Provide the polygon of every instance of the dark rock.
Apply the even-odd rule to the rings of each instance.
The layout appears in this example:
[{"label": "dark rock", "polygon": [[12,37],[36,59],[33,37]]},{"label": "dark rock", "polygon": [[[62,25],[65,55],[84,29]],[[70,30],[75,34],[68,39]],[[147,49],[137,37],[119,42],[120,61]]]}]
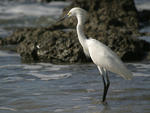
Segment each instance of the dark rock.
[{"label": "dark rock", "polygon": [[145,27],[150,25],[150,10],[142,10],[144,11],[140,11],[139,14],[139,21],[140,23],[138,28],[141,29]]},{"label": "dark rock", "polygon": [[16,31],[14,32],[16,33],[14,33],[10,36],[3,39],[3,43],[6,44],[17,44],[23,41],[25,38],[31,36],[29,35],[33,33],[31,32],[35,29],[33,28],[26,28],[24,29],[20,29]]},{"label": "dark rock", "polygon": [[139,13],[139,21],[142,22],[150,22],[150,10],[144,10],[140,12]]},{"label": "dark rock", "polygon": [[76,62],[87,61],[86,59],[85,61],[85,56],[79,43],[77,39],[77,36],[75,31],[69,32],[56,31],[50,32],[52,31],[44,31],[43,35],[40,37],[38,37],[39,33],[39,29],[33,31],[33,35],[36,37],[32,36],[29,38],[31,39],[27,38],[22,42],[18,45],[18,49],[17,50],[21,55],[23,59],[35,60],[48,61],[53,61],[70,62]]},{"label": "dark rock", "polygon": [[[87,22],[84,28],[85,28],[85,31],[98,30],[104,30],[118,28],[133,29],[137,29],[138,25],[138,13],[135,7],[134,2],[133,0],[122,0],[124,1],[116,0],[94,0],[90,1],[82,0],[76,0],[69,6],[65,8],[64,9],[63,13],[60,18],[61,18],[66,15],[71,8],[76,7],[80,7],[84,9],[88,12],[87,18]],[[58,24],[58,26],[62,24],[66,27],[69,28],[75,28],[77,22],[76,18],[70,18],[63,21],[63,22]]]}]

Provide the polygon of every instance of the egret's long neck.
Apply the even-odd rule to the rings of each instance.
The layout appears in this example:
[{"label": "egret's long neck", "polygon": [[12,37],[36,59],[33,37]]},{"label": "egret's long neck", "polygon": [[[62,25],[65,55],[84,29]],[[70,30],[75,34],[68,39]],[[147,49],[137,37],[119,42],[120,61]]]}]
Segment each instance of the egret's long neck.
[{"label": "egret's long neck", "polygon": [[76,29],[77,27],[77,33],[80,44],[81,42],[82,47],[88,47],[86,45],[86,41],[87,39],[84,34],[83,31],[83,25],[84,21],[82,17],[83,16],[77,16],[78,23]]}]

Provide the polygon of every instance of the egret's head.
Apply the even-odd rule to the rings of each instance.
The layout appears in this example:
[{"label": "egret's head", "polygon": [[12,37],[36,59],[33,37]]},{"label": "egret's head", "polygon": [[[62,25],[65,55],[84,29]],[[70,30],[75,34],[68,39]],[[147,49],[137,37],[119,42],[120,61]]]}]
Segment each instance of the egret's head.
[{"label": "egret's head", "polygon": [[63,20],[68,17],[75,16],[78,18],[78,17],[82,17],[82,18],[84,21],[85,23],[86,17],[86,11],[83,9],[78,7],[74,7],[76,8],[73,8],[69,11],[67,15],[58,21],[59,22]]}]

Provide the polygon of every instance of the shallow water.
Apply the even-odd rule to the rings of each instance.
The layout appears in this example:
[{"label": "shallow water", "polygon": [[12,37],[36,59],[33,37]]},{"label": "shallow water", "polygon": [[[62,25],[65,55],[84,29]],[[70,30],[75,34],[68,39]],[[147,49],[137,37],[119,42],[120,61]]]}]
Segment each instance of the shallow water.
[{"label": "shallow water", "polygon": [[103,106],[105,105],[97,103],[102,99],[103,89],[103,85],[101,77],[96,66],[92,63],[86,64],[63,65],[59,65],[48,63],[33,63],[29,63],[21,62],[19,55],[15,53],[6,51],[0,51],[0,112],[3,113],[42,113],[50,113],[61,112],[68,113],[66,112],[89,113],[97,113],[101,112],[108,113],[123,113],[130,112],[141,113],[146,113],[150,112],[150,107],[149,109],[150,101],[150,83],[149,85],[150,77],[150,67],[149,63],[126,63],[126,66],[132,71],[134,75],[134,79],[130,81],[125,80],[121,77],[113,73],[109,72],[109,78],[111,83],[107,97],[108,106]]},{"label": "shallow water", "polygon": [[64,7],[69,5],[72,2],[68,2],[58,1],[57,2],[53,1],[48,3],[41,3],[37,2],[37,0],[16,0],[0,0],[0,37],[5,37],[11,35],[13,31],[14,31],[19,28],[29,27],[33,27],[48,26],[55,23],[58,19],[62,13]]}]

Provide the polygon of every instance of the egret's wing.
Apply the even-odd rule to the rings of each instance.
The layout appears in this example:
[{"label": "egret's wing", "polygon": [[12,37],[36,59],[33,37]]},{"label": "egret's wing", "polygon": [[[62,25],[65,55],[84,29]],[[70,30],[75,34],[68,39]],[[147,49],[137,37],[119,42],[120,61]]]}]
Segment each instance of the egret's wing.
[{"label": "egret's wing", "polygon": [[128,79],[132,79],[133,77],[131,72],[125,67],[123,63],[117,55],[109,48],[103,44],[98,41],[94,39],[90,39],[87,41],[89,53],[91,57],[91,58],[95,64],[108,70],[117,74],[121,75],[123,78]]}]

